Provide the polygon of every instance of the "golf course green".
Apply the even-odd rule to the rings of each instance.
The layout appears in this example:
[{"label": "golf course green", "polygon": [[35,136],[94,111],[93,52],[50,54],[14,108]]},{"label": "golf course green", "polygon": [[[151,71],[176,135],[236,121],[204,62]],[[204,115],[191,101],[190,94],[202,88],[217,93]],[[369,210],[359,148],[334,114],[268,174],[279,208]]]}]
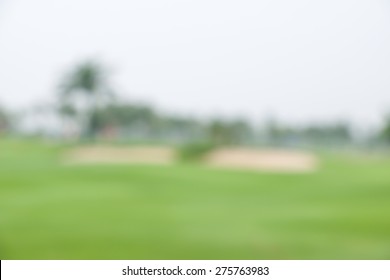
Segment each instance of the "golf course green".
[{"label": "golf course green", "polygon": [[163,166],[156,165],[112,164],[88,165],[66,165],[61,162],[61,154],[67,147],[34,141],[3,139],[0,143],[0,259],[350,259],[390,259],[390,159],[383,156],[372,156],[320,153],[321,165],[316,172],[299,174],[241,171],[208,168],[199,164],[179,163]]}]

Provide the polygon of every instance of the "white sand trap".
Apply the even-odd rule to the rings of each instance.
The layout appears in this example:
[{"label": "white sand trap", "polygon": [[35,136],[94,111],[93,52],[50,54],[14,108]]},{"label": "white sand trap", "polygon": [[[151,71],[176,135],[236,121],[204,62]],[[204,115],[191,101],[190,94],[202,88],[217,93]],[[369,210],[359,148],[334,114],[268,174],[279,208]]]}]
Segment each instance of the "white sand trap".
[{"label": "white sand trap", "polygon": [[318,161],[316,157],[310,153],[287,150],[263,150],[244,148],[225,148],[223,149],[219,149],[209,154],[206,158],[206,162],[212,166],[254,170],[278,172],[312,172],[318,167]]},{"label": "white sand trap", "polygon": [[147,146],[125,147],[99,146],[86,146],[73,149],[66,153],[64,159],[65,163],[72,164],[139,164],[171,164],[175,159],[175,153],[174,149],[167,147]]}]

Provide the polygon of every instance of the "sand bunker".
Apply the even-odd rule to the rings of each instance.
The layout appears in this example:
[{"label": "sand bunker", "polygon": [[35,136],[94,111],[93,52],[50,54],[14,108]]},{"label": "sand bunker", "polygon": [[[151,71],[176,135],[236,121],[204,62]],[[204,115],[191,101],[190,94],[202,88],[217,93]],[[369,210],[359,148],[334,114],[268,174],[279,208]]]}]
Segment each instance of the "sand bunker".
[{"label": "sand bunker", "polygon": [[[244,148],[222,148],[209,153],[205,158],[205,164],[210,166],[263,171],[282,172],[310,172],[315,170],[318,165],[318,161],[316,157],[310,153],[287,150],[264,150]],[[169,147],[153,146],[144,146],[124,147],[102,146],[97,145],[95,146],[87,146],[75,148],[67,152],[64,156],[64,162],[70,164],[168,164],[172,163],[176,160],[177,156],[175,149]]]},{"label": "sand bunker", "polygon": [[97,164],[101,163],[108,164],[135,164],[139,163],[144,164],[168,164],[173,162],[175,158],[175,153],[174,149],[167,147],[144,146],[130,147],[94,146],[88,146],[86,147],[81,147],[73,149],[65,154],[64,161],[71,164]]},{"label": "sand bunker", "polygon": [[223,149],[219,149],[209,154],[206,158],[207,163],[212,166],[245,169],[264,171],[283,172],[310,172],[315,170],[318,165],[318,161],[316,157],[310,153],[286,150],[264,150],[237,148],[227,148]]}]

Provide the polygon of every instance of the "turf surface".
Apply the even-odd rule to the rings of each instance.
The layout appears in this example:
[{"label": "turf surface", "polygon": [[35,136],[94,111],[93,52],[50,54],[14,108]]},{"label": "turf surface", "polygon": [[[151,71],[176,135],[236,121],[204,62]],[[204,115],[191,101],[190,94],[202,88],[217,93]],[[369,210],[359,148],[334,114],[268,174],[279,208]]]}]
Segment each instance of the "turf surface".
[{"label": "turf surface", "polygon": [[59,159],[62,148],[32,142],[9,140],[0,140],[0,259],[390,259],[390,158],[366,158],[359,156],[322,156],[322,168],[317,172],[310,174],[278,174],[209,169],[202,166],[179,164],[171,166],[113,165],[85,166],[64,166]]}]

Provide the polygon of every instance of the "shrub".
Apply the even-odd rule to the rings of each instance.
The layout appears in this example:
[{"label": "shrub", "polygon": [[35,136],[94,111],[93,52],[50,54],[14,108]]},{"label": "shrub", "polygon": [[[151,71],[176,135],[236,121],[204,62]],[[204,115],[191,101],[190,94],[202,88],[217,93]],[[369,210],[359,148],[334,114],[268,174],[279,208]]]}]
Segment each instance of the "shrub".
[{"label": "shrub", "polygon": [[181,160],[186,161],[191,161],[193,162],[202,160],[205,156],[205,155],[211,151],[215,148],[215,145],[214,145],[210,143],[192,143],[184,145],[179,149],[179,156]]}]

